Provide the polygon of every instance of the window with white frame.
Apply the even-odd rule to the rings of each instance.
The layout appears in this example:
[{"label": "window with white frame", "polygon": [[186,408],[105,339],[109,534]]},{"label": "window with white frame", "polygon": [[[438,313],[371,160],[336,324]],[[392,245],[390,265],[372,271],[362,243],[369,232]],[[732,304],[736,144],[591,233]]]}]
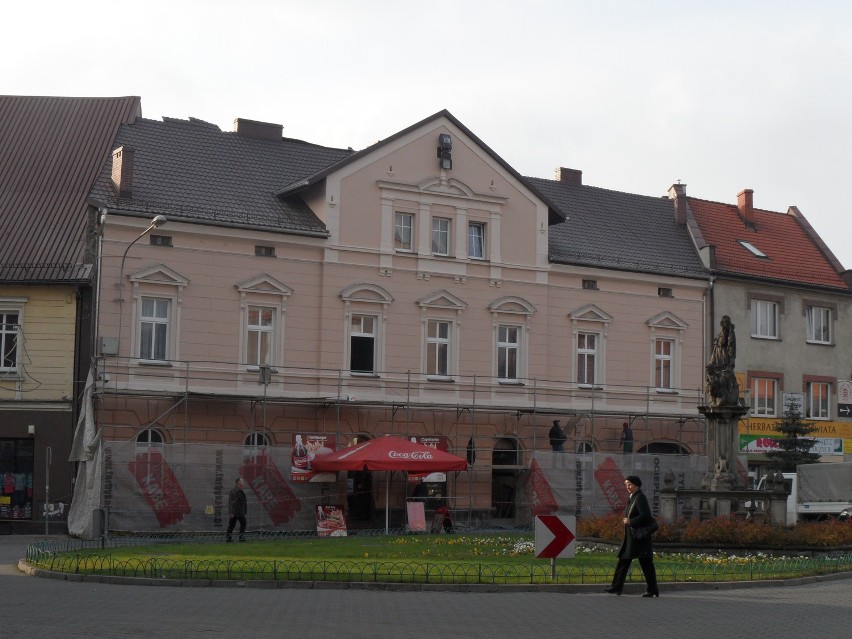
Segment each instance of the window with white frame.
[{"label": "window with white frame", "polygon": [[402,251],[412,251],[414,246],[414,237],[413,233],[414,215],[409,213],[395,212],[394,235],[394,249]]},{"label": "window with white frame", "polygon": [[246,326],[247,330],[246,343],[247,365],[252,366],[270,366],[275,364],[273,355],[276,342],[276,309],[272,307],[249,305],[247,309],[247,315]]},{"label": "window with white frame", "polygon": [[813,306],[806,307],[806,327],[807,341],[815,343],[828,344],[832,343],[831,324],[831,309],[827,307]]},{"label": "window with white frame", "polygon": [[357,373],[375,373],[376,349],[376,330],[378,318],[372,315],[353,314],[351,318],[350,345],[350,371]]},{"label": "window with white frame", "polygon": [[448,256],[450,253],[450,237],[451,219],[436,217],[432,219],[432,254],[437,255]]},{"label": "window with white frame", "polygon": [[577,357],[576,378],[577,384],[590,385],[595,384],[597,380],[596,369],[597,371],[599,335],[597,333],[583,332],[577,333]]},{"label": "window with white frame", "polygon": [[427,323],[426,346],[426,375],[445,377],[450,375],[450,359],[452,343],[452,325],[450,321],[429,319]]},{"label": "window with white frame", "polygon": [[776,416],[776,404],[778,380],[773,378],[768,378],[756,377],[751,380],[752,404],[752,415],[759,416]]},{"label": "window with white frame", "polygon": [[751,319],[752,337],[778,339],[778,304],[774,301],[751,299]]},{"label": "window with white frame", "polygon": [[479,222],[472,222],[468,224],[468,257],[474,259],[485,259],[485,236],[486,224]]},{"label": "window with white frame", "polygon": [[160,361],[167,361],[170,356],[169,349],[171,306],[172,300],[167,298],[147,297],[142,296],[141,300],[140,313],[140,343],[139,356],[141,360]]},{"label": "window with white frame", "polygon": [[498,379],[516,381],[519,376],[519,359],[521,332],[522,327],[513,325],[498,325],[497,350]]},{"label": "window with white frame", "polygon": [[673,389],[673,368],[675,343],[673,339],[655,338],[655,344],[654,367],[655,383],[655,387],[659,389]]},{"label": "window with white frame", "polygon": [[813,419],[829,419],[830,415],[830,384],[827,382],[809,382],[807,385],[807,392],[805,417]]},{"label": "window with white frame", "polygon": [[0,374],[12,374],[18,372],[19,345],[20,315],[17,310],[4,310],[0,309]]}]

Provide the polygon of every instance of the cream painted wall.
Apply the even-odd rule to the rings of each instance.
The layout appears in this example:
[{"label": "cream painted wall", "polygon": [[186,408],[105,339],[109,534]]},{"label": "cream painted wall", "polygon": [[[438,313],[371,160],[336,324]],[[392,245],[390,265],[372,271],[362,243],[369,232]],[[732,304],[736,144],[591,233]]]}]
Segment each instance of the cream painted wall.
[{"label": "cream painted wall", "polygon": [[0,302],[9,299],[25,299],[23,306],[23,321],[18,346],[20,350],[20,376],[0,379],[0,400],[52,401],[72,398],[72,388],[77,304],[74,288],[61,286],[27,287],[12,286],[0,288]]}]

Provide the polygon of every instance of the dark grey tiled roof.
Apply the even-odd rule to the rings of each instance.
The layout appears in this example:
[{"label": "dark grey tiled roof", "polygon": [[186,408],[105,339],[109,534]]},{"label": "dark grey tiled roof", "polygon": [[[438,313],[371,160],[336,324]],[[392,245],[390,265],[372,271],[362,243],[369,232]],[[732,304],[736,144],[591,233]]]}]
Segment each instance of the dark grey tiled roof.
[{"label": "dark grey tiled roof", "polygon": [[135,96],[102,98],[41,96],[0,96],[0,251],[0,283],[79,283],[89,281],[93,257],[86,247],[86,197],[111,149],[113,137],[122,122],[130,122],[141,114],[140,98]]},{"label": "dark grey tiled roof", "polygon": [[326,234],[326,227],[297,194],[282,199],[276,196],[286,187],[352,154],[351,150],[323,147],[292,139],[263,140],[221,131],[217,126],[197,119],[184,120],[166,118],[162,121],[141,119],[120,129],[115,145],[133,147],[135,151],[132,199],[117,199],[111,183],[111,160],[107,161],[91,197],[113,208],[142,215],[164,214],[169,218],[232,226],[263,228],[284,232]]},{"label": "dark grey tiled roof", "polygon": [[549,227],[549,257],[552,262],[639,272],[705,278],[707,274],[688,235],[686,227],[675,224],[673,203],[667,198],[637,195],[594,187],[538,178],[524,178],[559,207],[569,219]]}]

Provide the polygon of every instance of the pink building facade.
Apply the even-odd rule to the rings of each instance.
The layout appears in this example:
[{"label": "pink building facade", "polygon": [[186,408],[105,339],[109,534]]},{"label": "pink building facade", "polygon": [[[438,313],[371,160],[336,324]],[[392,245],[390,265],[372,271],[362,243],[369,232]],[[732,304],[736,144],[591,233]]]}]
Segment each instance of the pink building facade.
[{"label": "pink building facade", "polygon": [[[569,452],[621,454],[622,424],[632,425],[635,452],[703,453],[704,433],[696,408],[702,397],[707,280],[695,250],[672,256],[690,240],[670,201],[584,187],[577,173],[563,169],[556,180],[524,178],[445,110],[361,151],[323,148],[282,137],[281,126],[239,120],[233,133],[197,120],[140,120],[121,128],[114,153],[89,199],[100,212],[99,290],[95,313],[98,366],[91,409],[104,440],[100,494],[91,502],[109,512],[113,529],[218,529],[230,484],[260,462],[275,466],[252,487],[250,526],[261,529],[309,529],[316,505],[342,503],[352,526],[372,527],[383,513],[387,493],[397,526],[414,483],[395,476],[296,477],[289,464],[296,437],[335,449],[387,433],[421,439],[473,460],[469,471],[429,478],[428,494],[471,522],[523,521],[531,515],[522,488],[534,452],[550,451],[548,429],[560,419]],[[168,221],[153,227],[157,214]]]}]

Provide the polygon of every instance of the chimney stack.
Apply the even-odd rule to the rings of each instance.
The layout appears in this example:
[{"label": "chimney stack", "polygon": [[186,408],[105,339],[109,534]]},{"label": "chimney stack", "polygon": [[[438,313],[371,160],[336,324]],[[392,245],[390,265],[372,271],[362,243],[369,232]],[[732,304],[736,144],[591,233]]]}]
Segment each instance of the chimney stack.
[{"label": "chimney stack", "polygon": [[234,130],[238,135],[249,138],[276,141],[281,141],[283,130],[283,125],[256,121],[241,118],[237,118],[234,123]]},{"label": "chimney stack", "polygon": [[565,167],[561,167],[556,169],[556,180],[560,182],[577,185],[582,185],[582,170],[571,169]]},{"label": "chimney stack", "polygon": [[687,208],[686,189],[686,184],[678,183],[672,185],[669,190],[668,195],[672,201],[673,199],[675,220],[678,225],[685,225],[687,220],[686,212]]},{"label": "chimney stack", "polygon": [[744,219],[744,221],[750,224],[754,224],[753,201],[753,189],[744,189],[738,194],[737,198],[738,200],[737,205],[740,216]]},{"label": "chimney stack", "polygon": [[135,149],[128,146],[123,146],[114,150],[112,156],[112,183],[117,195],[121,199],[132,199],[133,185],[133,173]]}]

